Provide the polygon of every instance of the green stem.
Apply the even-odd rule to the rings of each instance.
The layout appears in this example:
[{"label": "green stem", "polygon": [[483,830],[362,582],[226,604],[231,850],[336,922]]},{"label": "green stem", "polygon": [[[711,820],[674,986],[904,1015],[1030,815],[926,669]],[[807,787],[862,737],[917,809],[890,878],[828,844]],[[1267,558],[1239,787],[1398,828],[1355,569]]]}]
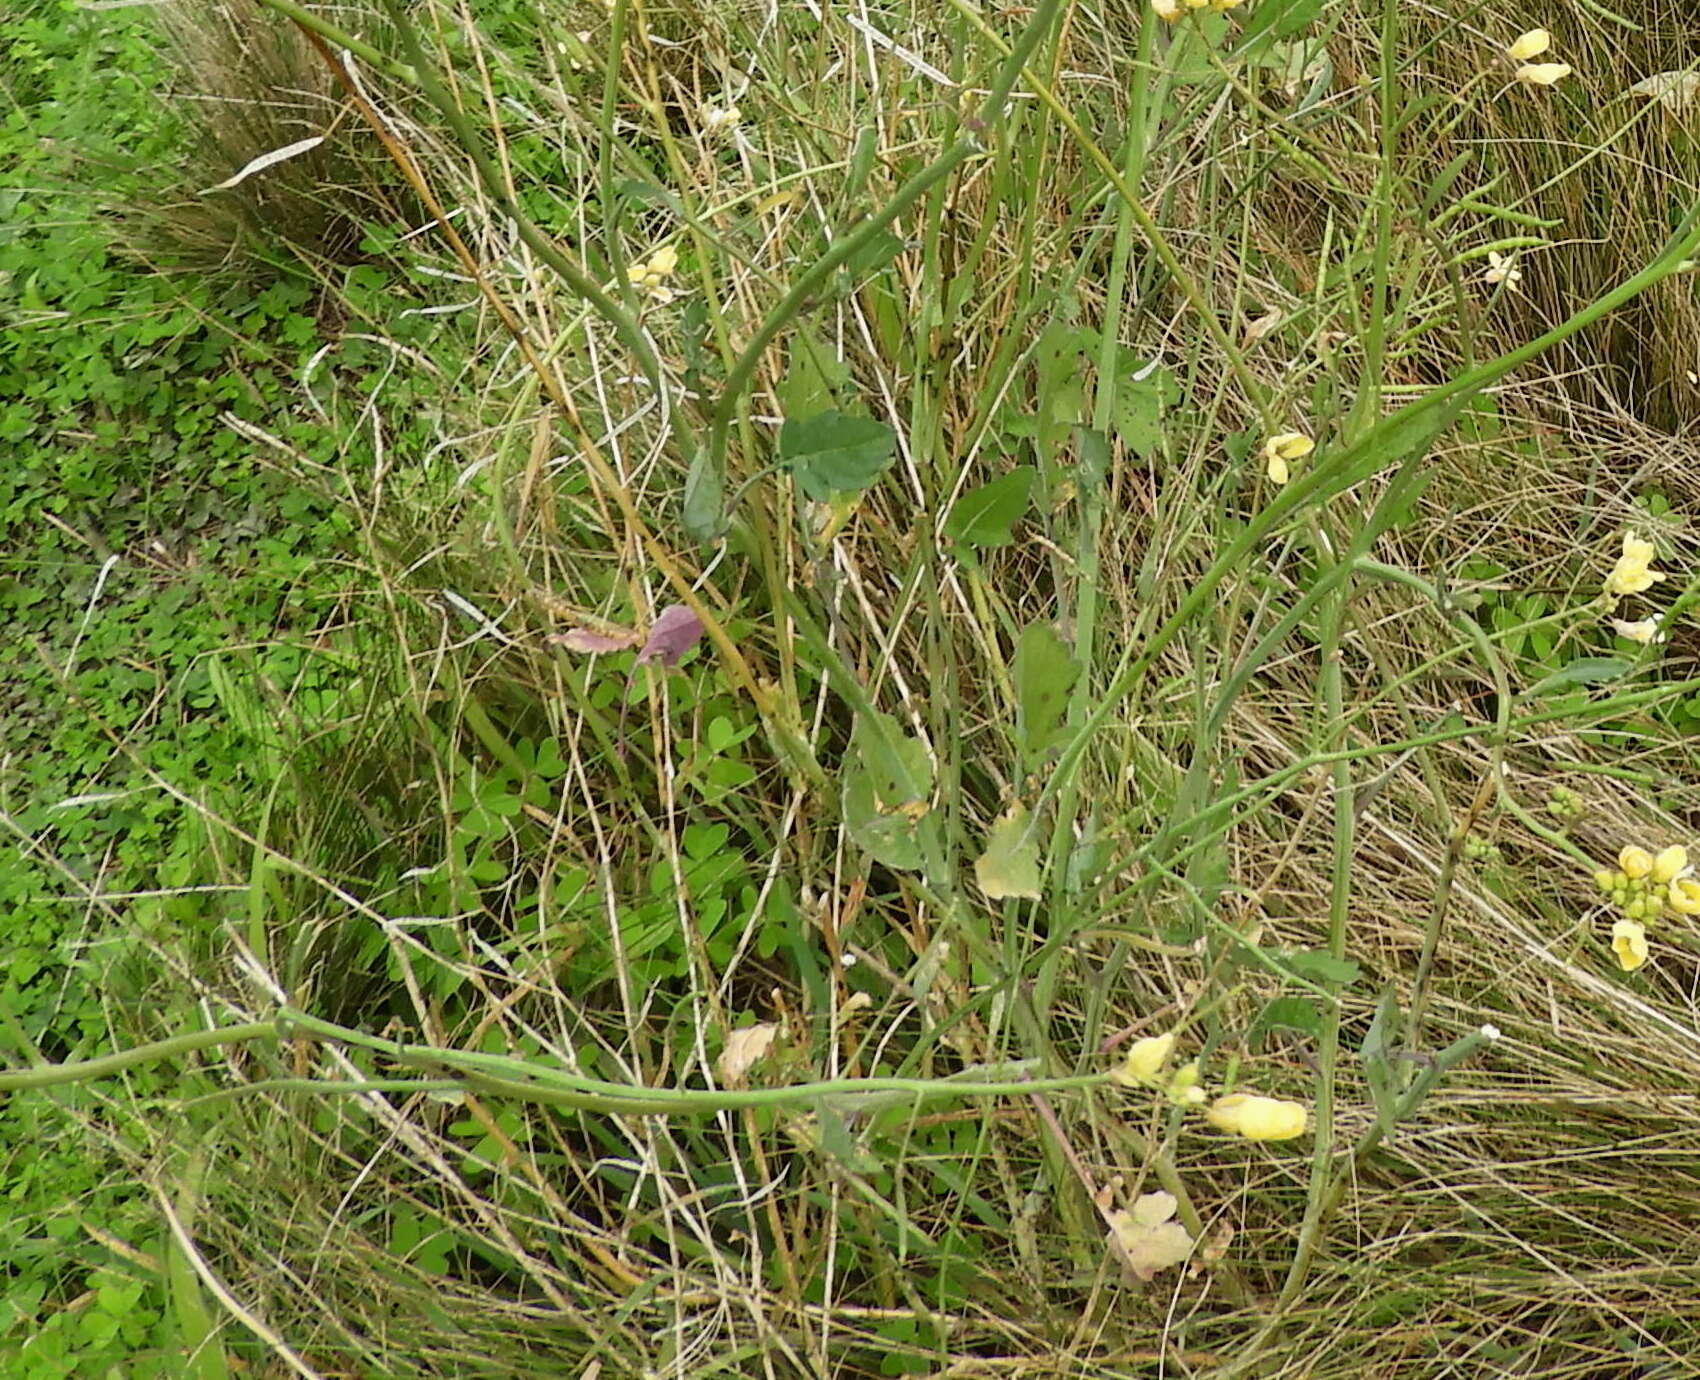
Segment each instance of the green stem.
[{"label": "green stem", "polygon": [[239,1044],[257,1039],[275,1038],[279,1032],[275,1021],[263,1021],[241,1025],[187,1033],[96,1058],[43,1065],[29,1069],[0,1072],[0,1092],[64,1085],[110,1076],[139,1065],[172,1059],[207,1048]]},{"label": "green stem", "polygon": [[329,23],[318,14],[291,0],[259,0],[261,5],[288,19],[302,28],[317,34],[328,42],[357,56],[385,75],[409,85],[418,85],[419,74],[415,68],[398,62],[366,42]]}]

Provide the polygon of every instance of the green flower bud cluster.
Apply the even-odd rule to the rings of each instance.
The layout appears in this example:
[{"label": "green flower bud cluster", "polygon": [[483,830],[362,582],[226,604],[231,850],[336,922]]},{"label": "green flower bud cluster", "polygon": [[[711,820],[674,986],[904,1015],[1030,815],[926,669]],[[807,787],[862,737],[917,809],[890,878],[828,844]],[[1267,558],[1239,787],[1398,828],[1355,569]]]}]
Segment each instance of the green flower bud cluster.
[{"label": "green flower bud cluster", "polygon": [[1462,854],[1465,859],[1478,864],[1489,864],[1498,863],[1501,859],[1501,852],[1497,845],[1474,834],[1466,835],[1462,848]]},{"label": "green flower bud cluster", "polygon": [[1582,818],[1586,812],[1586,805],[1582,795],[1564,786],[1556,786],[1551,791],[1545,807],[1548,813],[1561,820],[1572,821]]}]

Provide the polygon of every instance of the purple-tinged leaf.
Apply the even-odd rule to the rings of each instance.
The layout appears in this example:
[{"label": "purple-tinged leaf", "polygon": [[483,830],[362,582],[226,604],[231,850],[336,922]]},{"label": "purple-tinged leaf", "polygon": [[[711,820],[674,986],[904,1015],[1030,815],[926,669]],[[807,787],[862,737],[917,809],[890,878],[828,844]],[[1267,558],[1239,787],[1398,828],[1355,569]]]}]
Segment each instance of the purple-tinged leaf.
[{"label": "purple-tinged leaf", "polygon": [[550,635],[546,640],[552,644],[564,646],[575,652],[594,654],[614,652],[636,645],[640,639],[636,632],[628,629],[615,632],[600,632],[585,628],[574,628],[562,633]]},{"label": "purple-tinged leaf", "polygon": [[658,660],[667,668],[675,667],[683,655],[696,645],[703,633],[703,624],[687,606],[676,604],[665,609],[659,614],[635,660],[634,666]]}]

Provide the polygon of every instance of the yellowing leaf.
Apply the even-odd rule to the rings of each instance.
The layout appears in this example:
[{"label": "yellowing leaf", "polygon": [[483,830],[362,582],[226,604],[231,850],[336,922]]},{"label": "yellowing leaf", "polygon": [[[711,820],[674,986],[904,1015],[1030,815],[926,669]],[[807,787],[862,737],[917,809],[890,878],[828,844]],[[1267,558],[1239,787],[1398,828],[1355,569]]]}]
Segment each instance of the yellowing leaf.
[{"label": "yellowing leaf", "polygon": [[1029,825],[1026,808],[1018,803],[994,825],[988,837],[985,851],[975,864],[976,879],[982,891],[990,898],[996,900],[1014,897],[1040,899],[1040,863],[1036,825]]},{"label": "yellowing leaf", "polygon": [[733,1031],[729,1036],[717,1064],[720,1079],[725,1084],[734,1085],[742,1082],[750,1069],[771,1047],[778,1035],[778,1026],[772,1023],[763,1023]]},{"label": "yellowing leaf", "polygon": [[1629,92],[1657,101],[1673,114],[1681,114],[1693,105],[1700,96],[1700,73],[1677,71],[1665,71],[1648,77],[1630,87]]}]

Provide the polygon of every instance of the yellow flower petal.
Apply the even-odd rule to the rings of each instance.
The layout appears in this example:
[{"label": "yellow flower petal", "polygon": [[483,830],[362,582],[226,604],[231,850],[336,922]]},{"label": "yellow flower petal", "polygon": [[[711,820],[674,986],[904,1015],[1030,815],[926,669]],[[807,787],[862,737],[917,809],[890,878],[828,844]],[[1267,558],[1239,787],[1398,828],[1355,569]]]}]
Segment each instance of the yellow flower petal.
[{"label": "yellow flower petal", "polygon": [[1670,881],[1667,893],[1667,903],[1674,912],[1685,916],[1700,915],[1700,882],[1692,878],[1680,877]]},{"label": "yellow flower petal", "polygon": [[1308,436],[1297,432],[1284,432],[1270,436],[1265,442],[1262,449],[1266,462],[1266,471],[1270,480],[1277,485],[1284,485],[1290,478],[1290,462],[1304,457],[1314,450],[1315,444]]},{"label": "yellow flower petal", "polygon": [[1650,874],[1650,880],[1657,885],[1665,885],[1682,875],[1689,867],[1687,850],[1679,845],[1673,845],[1661,851],[1655,858]]},{"label": "yellow flower petal", "polygon": [[1171,1220],[1177,1206],[1176,1198],[1166,1193],[1152,1193],[1137,1199],[1132,1210],[1117,1210],[1106,1217],[1111,1236],[1119,1243],[1134,1274],[1142,1280],[1149,1279],[1157,1272],[1184,1261],[1190,1253],[1194,1242],[1183,1226]]},{"label": "yellow flower petal", "polygon": [[1179,0],[1152,0],[1152,7],[1155,14],[1162,19],[1173,23],[1182,15],[1182,8]]},{"label": "yellow flower petal", "polygon": [[1619,920],[1613,925],[1611,946],[1621,969],[1626,972],[1633,972],[1645,964],[1648,957],[1648,948],[1643,925],[1630,920]]},{"label": "yellow flower petal", "polygon": [[1646,849],[1633,845],[1625,847],[1620,853],[1618,860],[1621,869],[1631,881],[1643,878],[1650,874],[1654,865],[1654,858]]},{"label": "yellow flower petal", "polygon": [[1526,64],[1518,68],[1515,75],[1517,80],[1527,85],[1548,87],[1571,75],[1573,70],[1570,65],[1562,63],[1545,63],[1543,64]]},{"label": "yellow flower petal", "polygon": [[1605,581],[1605,591],[1613,596],[1641,593],[1665,577],[1663,573],[1651,569],[1651,563],[1657,554],[1653,543],[1638,537],[1632,532],[1624,532],[1621,555]]},{"label": "yellow flower petal", "polygon": [[1284,432],[1272,436],[1265,442],[1264,449],[1266,456],[1278,455],[1287,460],[1299,459],[1311,453],[1315,448],[1314,441],[1304,434],[1295,432]]},{"label": "yellow flower petal", "polygon": [[1544,29],[1537,28],[1523,34],[1507,48],[1507,54],[1514,62],[1525,63],[1549,50],[1551,42],[1550,33]]}]

